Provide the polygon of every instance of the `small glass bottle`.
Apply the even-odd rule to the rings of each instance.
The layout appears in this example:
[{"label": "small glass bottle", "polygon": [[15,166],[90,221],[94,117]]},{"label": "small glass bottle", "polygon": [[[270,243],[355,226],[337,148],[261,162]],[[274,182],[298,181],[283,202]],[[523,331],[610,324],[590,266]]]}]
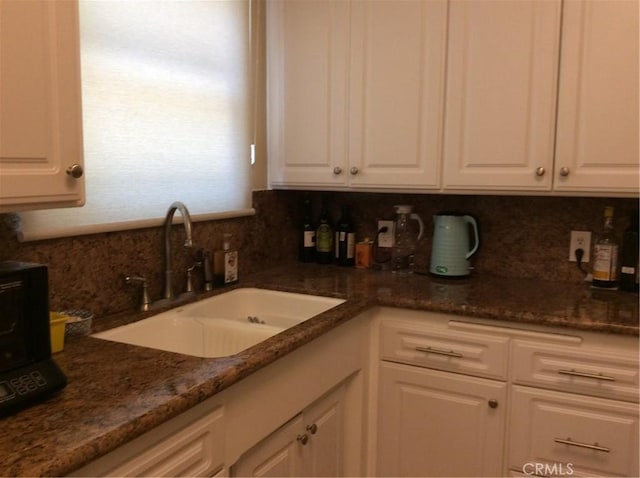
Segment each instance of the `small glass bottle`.
[{"label": "small glass bottle", "polygon": [[606,207],[604,213],[604,223],[603,230],[596,242],[594,247],[592,275],[593,274],[592,285],[599,288],[614,289],[618,288],[618,264],[619,244],[615,235],[613,221],[614,211],[614,207]]},{"label": "small glass bottle", "polygon": [[238,251],[231,247],[231,234],[225,233],[223,236],[223,244],[221,250],[217,250],[214,254],[214,285],[221,286],[228,285],[238,281]]}]

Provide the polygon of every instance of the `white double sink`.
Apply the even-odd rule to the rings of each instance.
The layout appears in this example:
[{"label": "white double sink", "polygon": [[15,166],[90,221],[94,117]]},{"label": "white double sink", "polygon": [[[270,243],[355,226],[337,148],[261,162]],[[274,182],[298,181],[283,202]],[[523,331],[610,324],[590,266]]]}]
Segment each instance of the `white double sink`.
[{"label": "white double sink", "polygon": [[92,335],[97,338],[200,357],[211,358],[229,356],[240,352],[308,319],[345,302],[341,299],[253,288],[241,288],[193,303],[172,309],[139,321]]}]

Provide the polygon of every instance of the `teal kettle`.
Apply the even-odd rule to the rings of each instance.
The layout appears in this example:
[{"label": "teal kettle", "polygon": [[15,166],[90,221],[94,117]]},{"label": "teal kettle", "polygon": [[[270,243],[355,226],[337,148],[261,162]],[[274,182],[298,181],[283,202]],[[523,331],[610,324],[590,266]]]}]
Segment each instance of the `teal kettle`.
[{"label": "teal kettle", "polygon": [[471,267],[469,259],[478,249],[480,243],[477,222],[472,216],[466,214],[449,212],[441,212],[433,216],[434,228],[429,271],[434,275],[449,277],[464,277],[470,274]]}]

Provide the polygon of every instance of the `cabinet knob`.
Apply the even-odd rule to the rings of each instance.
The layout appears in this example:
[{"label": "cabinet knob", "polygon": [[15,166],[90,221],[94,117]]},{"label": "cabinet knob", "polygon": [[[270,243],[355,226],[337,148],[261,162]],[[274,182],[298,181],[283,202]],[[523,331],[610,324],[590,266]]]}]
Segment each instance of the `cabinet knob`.
[{"label": "cabinet knob", "polygon": [[306,434],[302,434],[297,436],[296,440],[303,445],[306,445],[308,441],[308,437]]},{"label": "cabinet knob", "polygon": [[545,172],[546,172],[544,167],[537,167],[535,171],[536,176],[540,176],[538,177],[544,176]]},{"label": "cabinet knob", "polygon": [[334,175],[338,175],[342,173],[342,168],[337,166],[333,168],[333,173]]},{"label": "cabinet knob", "polygon": [[314,423],[315,424],[308,425],[305,429],[313,435],[316,434],[318,428],[316,424]]},{"label": "cabinet knob", "polygon": [[489,407],[494,409],[498,407],[498,401],[495,399],[490,399],[488,402]]},{"label": "cabinet knob", "polygon": [[66,170],[67,174],[75,179],[82,177],[83,173],[83,169],[81,165],[74,163],[73,165],[69,166]]},{"label": "cabinet knob", "polygon": [[569,175],[570,171],[569,168],[565,167],[562,167],[560,170],[560,176],[561,176],[565,177]]},{"label": "cabinet knob", "polygon": [[357,175],[359,171],[357,167],[356,168],[355,166],[350,168],[350,174],[353,175]]}]

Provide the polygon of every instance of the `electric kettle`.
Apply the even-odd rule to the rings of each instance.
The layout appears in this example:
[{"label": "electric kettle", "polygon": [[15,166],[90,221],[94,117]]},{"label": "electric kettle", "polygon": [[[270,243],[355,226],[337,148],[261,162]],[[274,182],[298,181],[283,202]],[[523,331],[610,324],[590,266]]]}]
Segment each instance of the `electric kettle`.
[{"label": "electric kettle", "polygon": [[[470,274],[470,264],[468,259],[477,251],[480,242],[476,220],[469,215],[449,212],[440,212],[433,217],[434,225],[434,232],[432,244],[430,266],[429,270],[431,274],[450,277],[463,277]],[[473,232],[473,247],[470,247],[470,240],[471,232]]]}]

